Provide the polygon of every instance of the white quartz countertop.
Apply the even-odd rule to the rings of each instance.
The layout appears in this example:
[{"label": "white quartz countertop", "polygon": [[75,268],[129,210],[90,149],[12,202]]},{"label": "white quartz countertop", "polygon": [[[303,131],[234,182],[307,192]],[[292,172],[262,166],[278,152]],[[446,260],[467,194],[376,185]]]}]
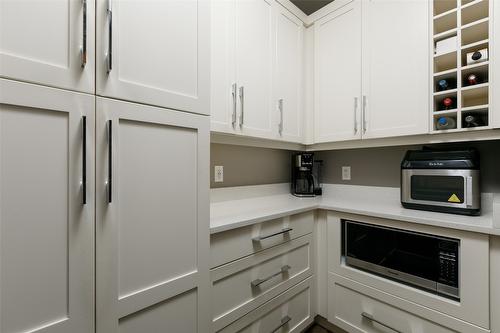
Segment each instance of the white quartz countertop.
[{"label": "white quartz countertop", "polygon": [[211,233],[216,233],[314,209],[321,209],[396,220],[408,222],[496,235],[500,235],[500,226],[495,226],[493,212],[493,194],[482,194],[482,214],[478,216],[467,216],[406,209],[401,206],[399,196],[399,188],[341,185],[325,185],[323,195],[315,198],[298,198],[288,193],[287,185],[281,184],[273,186],[263,186],[260,190],[258,186],[244,187],[216,190],[212,190],[212,196],[210,226]]}]

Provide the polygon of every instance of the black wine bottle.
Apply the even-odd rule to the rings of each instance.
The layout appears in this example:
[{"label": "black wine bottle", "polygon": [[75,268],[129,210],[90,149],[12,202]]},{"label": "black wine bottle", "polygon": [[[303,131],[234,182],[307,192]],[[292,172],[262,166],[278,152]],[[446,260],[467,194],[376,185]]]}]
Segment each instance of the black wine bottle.
[{"label": "black wine bottle", "polygon": [[479,118],[473,115],[469,115],[464,118],[464,124],[466,128],[479,127],[484,125],[483,121]]}]

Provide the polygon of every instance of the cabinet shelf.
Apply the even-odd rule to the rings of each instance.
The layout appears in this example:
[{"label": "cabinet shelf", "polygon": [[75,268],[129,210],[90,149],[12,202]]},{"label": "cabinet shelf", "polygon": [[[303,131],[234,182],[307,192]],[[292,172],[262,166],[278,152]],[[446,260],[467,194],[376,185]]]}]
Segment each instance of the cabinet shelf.
[{"label": "cabinet shelf", "polygon": [[432,75],[436,78],[446,76],[452,74],[456,74],[457,70],[457,68],[453,68],[451,69],[435,73]]},{"label": "cabinet shelf", "polygon": [[462,113],[467,112],[488,112],[489,105],[487,104],[482,104],[484,105],[480,105],[468,107],[463,107],[461,110]]},{"label": "cabinet shelf", "polygon": [[485,61],[485,62],[463,66],[461,68],[462,72],[468,70],[480,67],[488,67],[489,63],[489,61]]},{"label": "cabinet shelf", "polygon": [[462,92],[471,90],[475,90],[475,89],[479,90],[483,90],[484,88],[488,88],[489,84],[490,83],[481,83],[483,84],[479,84],[468,86],[462,87]]},{"label": "cabinet shelf", "polygon": [[434,116],[438,116],[449,115],[456,114],[458,111],[458,109],[452,109],[450,110],[434,111],[433,114]]},{"label": "cabinet shelf", "polygon": [[433,19],[436,20],[437,20],[443,17],[454,14],[455,16],[457,13],[457,8],[453,8],[453,9],[447,11],[434,16]]},{"label": "cabinet shelf", "polygon": [[453,96],[451,95],[455,96],[457,92],[457,88],[453,88],[455,89],[443,90],[445,91],[439,91],[434,93],[434,96],[444,96],[448,95]]},{"label": "cabinet shelf", "polygon": [[[491,46],[490,27],[490,7],[495,0],[465,0],[449,1],[434,0],[434,11],[432,19],[434,25],[433,38],[434,44],[449,37],[458,36],[457,45],[457,50],[442,54],[430,54],[433,62],[431,106],[432,110],[431,117],[431,133],[451,133],[465,131],[473,131],[491,128],[489,123],[490,113],[490,59],[482,62],[467,65],[467,54],[485,49],[489,50]],[[455,129],[437,130],[438,119],[442,116],[452,117],[457,123]],[[454,99],[453,110],[444,110],[443,100],[448,97]],[[439,80],[447,80],[450,90],[438,91],[438,84]],[[475,127],[466,127],[472,124],[479,125]],[[473,120],[466,117],[475,116]],[[455,27],[455,18],[457,19]]]},{"label": "cabinet shelf", "polygon": [[457,34],[458,29],[456,28],[455,28],[435,34],[433,38],[434,38],[435,41],[437,41],[445,39],[449,37],[456,36]]}]

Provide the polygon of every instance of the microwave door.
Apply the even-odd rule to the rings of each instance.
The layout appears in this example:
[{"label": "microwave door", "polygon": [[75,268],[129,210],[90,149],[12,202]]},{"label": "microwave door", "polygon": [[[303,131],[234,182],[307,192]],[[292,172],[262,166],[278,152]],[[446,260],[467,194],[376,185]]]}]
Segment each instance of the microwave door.
[{"label": "microwave door", "polygon": [[406,169],[402,171],[402,198],[406,203],[425,204],[436,206],[467,208],[480,203],[471,202],[474,198],[473,191],[479,186],[478,181],[474,182],[473,179],[479,179],[479,170],[419,170]]}]

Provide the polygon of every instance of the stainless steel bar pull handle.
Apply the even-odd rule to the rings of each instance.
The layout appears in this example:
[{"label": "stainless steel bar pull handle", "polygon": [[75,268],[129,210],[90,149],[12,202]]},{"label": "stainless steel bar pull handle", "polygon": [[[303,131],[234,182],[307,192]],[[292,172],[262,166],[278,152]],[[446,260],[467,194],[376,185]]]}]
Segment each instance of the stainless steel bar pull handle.
[{"label": "stainless steel bar pull handle", "polygon": [[112,10],[112,0],[108,0],[107,15],[108,13],[108,48],[106,57],[107,69],[107,73],[110,73],[112,69],[113,62],[112,61],[112,45],[113,35],[112,30],[113,24],[112,19],[113,15]]},{"label": "stainless steel bar pull handle", "polygon": [[87,130],[86,116],[83,116],[82,119],[82,204],[86,206],[87,200],[87,170],[86,166],[87,146],[87,138],[86,134]]},{"label": "stainless steel bar pull handle", "polygon": [[108,147],[108,178],[107,182],[108,198],[108,203],[112,203],[112,174],[113,170],[112,159],[112,143],[113,145],[112,136],[112,120],[108,120],[107,125]]},{"label": "stainless steel bar pull handle", "polygon": [[289,316],[287,315],[281,319],[280,325],[270,332],[270,333],[274,333],[278,331],[284,326],[292,320],[293,319]]},{"label": "stainless steel bar pull handle", "polygon": [[283,265],[278,272],[274,273],[267,277],[266,278],[253,280],[251,283],[251,287],[255,288],[264,283],[280,275],[287,273],[291,268],[291,266],[287,265]]},{"label": "stainless steel bar pull handle", "polygon": [[82,24],[83,24],[82,28],[83,28],[82,32],[82,36],[81,57],[81,66],[82,68],[86,66],[87,60],[87,0],[82,0],[83,12],[83,20]]},{"label": "stainless steel bar pull handle", "polygon": [[284,234],[291,232],[294,229],[292,228],[285,228],[281,230],[281,231],[267,235],[263,236],[258,236],[252,239],[255,242],[259,242],[265,239]]},{"label": "stainless steel bar pull handle", "polygon": [[357,112],[358,106],[358,97],[355,97],[354,100],[354,134],[357,134],[358,130]]},{"label": "stainless steel bar pull handle", "polygon": [[244,88],[242,85],[239,89],[240,107],[240,117],[239,126],[242,127],[244,123]]},{"label": "stainless steel bar pull handle", "polygon": [[367,99],[366,95],[363,95],[362,105],[363,121],[363,133],[366,133],[367,129],[366,113]]},{"label": "stainless steel bar pull handle", "polygon": [[374,323],[376,323],[389,329],[395,332],[400,333],[404,333],[400,331],[378,320],[374,318],[374,316],[368,313],[364,312],[362,312],[361,316],[366,319]]},{"label": "stainless steel bar pull handle", "polygon": [[283,99],[279,99],[278,104],[280,115],[279,132],[280,135],[282,135],[283,129]]},{"label": "stainless steel bar pull handle", "polygon": [[236,126],[237,116],[237,85],[238,84],[234,83],[232,85],[232,104],[233,102],[232,109],[232,126],[234,127]]}]

